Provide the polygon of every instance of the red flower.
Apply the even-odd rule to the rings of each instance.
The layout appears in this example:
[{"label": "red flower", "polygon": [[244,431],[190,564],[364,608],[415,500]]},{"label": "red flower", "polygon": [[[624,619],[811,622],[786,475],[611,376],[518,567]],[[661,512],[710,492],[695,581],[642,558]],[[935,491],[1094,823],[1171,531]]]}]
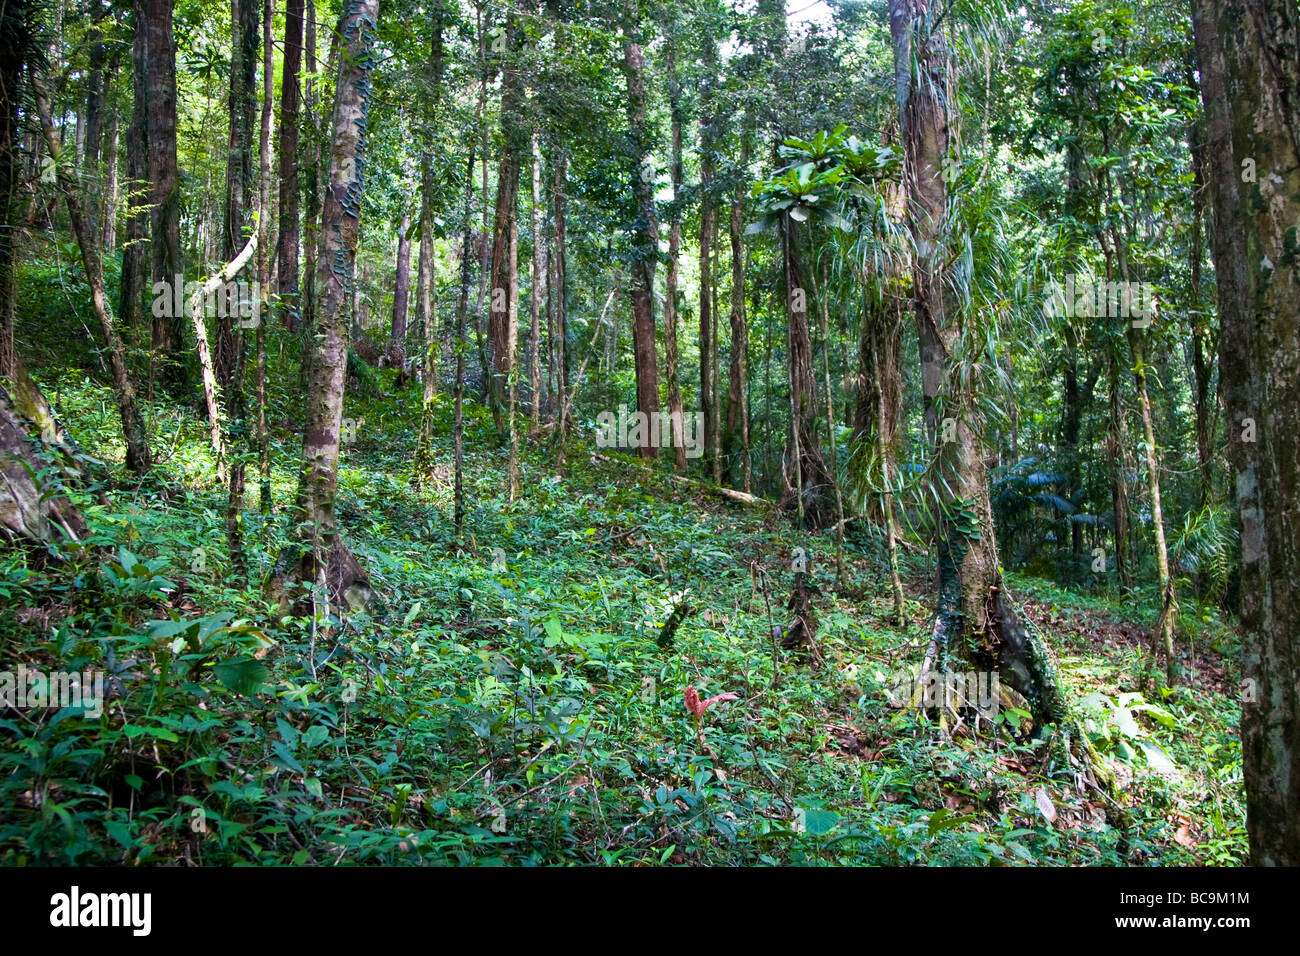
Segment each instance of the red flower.
[{"label": "red flower", "polygon": [[684,693],[686,709],[694,716],[701,717],[708,708],[719,702],[729,700],[739,700],[738,694],[730,693],[725,693],[701,700],[697,691],[693,686],[688,686]]}]

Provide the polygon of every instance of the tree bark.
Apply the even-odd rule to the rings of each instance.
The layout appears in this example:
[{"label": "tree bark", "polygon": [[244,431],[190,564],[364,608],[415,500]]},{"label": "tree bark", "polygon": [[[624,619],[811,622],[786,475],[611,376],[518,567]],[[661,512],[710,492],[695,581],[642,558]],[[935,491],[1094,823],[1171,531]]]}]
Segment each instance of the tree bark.
[{"label": "tree bark", "polygon": [[59,187],[63,193],[74,238],[77,242],[94,309],[99,320],[109,355],[116,400],[126,445],[126,467],[143,475],[153,464],[146,427],[137,405],[135,390],[128,371],[123,344],[116,330],[111,309],[105,294],[101,253],[97,245],[97,236],[87,217],[71,170],[59,161],[63,148],[54,127],[48,94],[38,86],[33,93],[48,154],[54,162]]},{"label": "tree bark", "polygon": [[145,326],[143,307],[149,274],[147,259],[149,248],[149,211],[148,106],[147,46],[143,3],[136,2],[133,9],[134,33],[132,52],[133,105],[126,135],[127,174],[125,186],[124,243],[119,292],[119,312],[127,334],[142,333]]},{"label": "tree bark", "polygon": [[[658,237],[650,162],[651,156],[642,47],[640,42],[628,38],[623,44],[625,77],[627,85],[627,114],[632,143],[632,155],[635,162],[634,184],[637,218],[632,237],[633,250],[631,294],[634,357],[638,411],[649,417],[659,411],[659,395],[656,329],[653,300],[655,267],[658,255]],[[639,449],[641,457],[654,458],[659,450],[648,441],[643,441]]]},{"label": "tree bark", "polygon": [[712,38],[706,37],[704,41],[703,60],[705,74],[701,90],[699,143],[700,163],[700,231],[699,268],[700,280],[699,317],[700,402],[704,426],[703,442],[706,470],[712,473],[714,405],[717,388],[713,375],[717,364],[714,357],[717,351],[717,322],[713,310],[713,247],[717,234],[717,204],[712,192],[715,169],[716,118],[712,112],[713,84],[716,67],[716,51]]},{"label": "tree bark", "polygon": [[747,386],[748,332],[745,303],[745,251],[743,233],[744,199],[746,186],[744,177],[749,163],[749,139],[745,133],[739,165],[741,176],[730,208],[729,229],[732,276],[730,322],[731,332],[726,439],[728,472],[732,472],[732,461],[739,455],[742,472],[742,487],[747,494],[752,490],[752,466],[750,450],[749,413]]},{"label": "tree bark", "polygon": [[[968,375],[954,382],[959,365],[957,306],[947,301],[943,226],[948,199],[941,168],[949,153],[950,62],[943,38],[928,15],[931,0],[889,0],[889,10],[895,53],[895,73],[904,149],[904,179],[909,223],[916,251],[913,272],[914,308],[920,346],[926,421],[934,441],[934,491],[937,502],[938,600],[929,658],[945,670],[954,653],[993,671],[1026,698],[1037,723],[1055,722],[1066,713],[1047,648],[1020,623],[1001,577],[975,389],[980,385]],[[943,423],[939,419],[938,397],[946,391]]]},{"label": "tree bark", "polygon": [[301,557],[298,573],[301,580],[327,585],[336,602],[349,582],[340,577],[326,581],[326,568],[338,564],[329,557],[344,549],[336,525],[334,509],[348,349],[347,298],[354,285],[366,154],[366,128],[371,90],[372,51],[377,34],[378,0],[357,0],[346,7],[338,25],[341,49],[333,113],[328,183],[324,199],[316,281],[319,297],[310,340],[316,342],[305,406],[299,499],[299,519],[308,548]]},{"label": "tree bark", "polygon": [[15,367],[14,321],[16,312],[16,295],[14,269],[14,227],[19,215],[17,196],[21,175],[18,150],[18,132],[19,107],[22,100],[20,85],[26,52],[31,40],[31,11],[23,5],[13,4],[0,7],[0,380],[8,381]]},{"label": "tree bark", "polygon": [[399,228],[397,247],[396,269],[389,355],[391,365],[404,371],[406,364],[408,311],[410,288],[411,219],[408,213],[403,215]]},{"label": "tree bark", "polygon": [[1231,427],[1229,449],[1235,473],[1242,548],[1241,583],[1244,638],[1242,724],[1243,762],[1252,862],[1258,865],[1300,865],[1300,683],[1300,599],[1295,590],[1300,573],[1300,449],[1295,440],[1295,424],[1300,418],[1300,271],[1294,234],[1300,210],[1300,13],[1290,0],[1195,0],[1193,8],[1197,50],[1207,117],[1216,222],[1215,242],[1221,324],[1220,369]]},{"label": "tree bark", "polygon": [[[177,154],[177,94],[175,72],[175,44],[173,28],[173,0],[135,0],[137,30],[143,29],[143,59],[146,87],[147,157],[150,185],[149,235],[150,239],[151,279],[156,291],[160,282],[170,289],[177,276],[183,276],[180,235],[180,187]],[[161,378],[171,386],[180,386],[188,377],[183,351],[183,316],[154,316],[152,328],[152,344],[155,360],[161,367]]]},{"label": "tree bark", "polygon": [[672,201],[665,283],[664,318],[665,361],[674,463],[678,473],[685,473],[687,464],[684,435],[683,402],[681,393],[678,330],[678,292],[681,239],[681,198],[683,179],[682,135],[683,113],[680,79],[678,75],[675,37],[670,23],[667,53],[668,86],[671,122],[671,158]]},{"label": "tree bark", "polygon": [[554,223],[554,280],[553,285],[554,309],[553,313],[558,395],[557,410],[561,449],[567,426],[563,397],[567,394],[569,386],[569,374],[566,294],[567,290],[566,255],[566,219],[567,159],[562,148],[557,148],[553,160],[554,170],[551,194]]},{"label": "tree bark", "polygon": [[533,428],[538,426],[540,419],[541,387],[540,356],[540,319],[542,298],[545,293],[546,273],[542,235],[541,179],[541,156],[538,132],[534,129],[532,141],[531,221],[532,229],[531,240],[532,246],[530,304],[529,377],[531,394],[530,403],[530,415]]},{"label": "tree bark", "polygon": [[498,168],[498,180],[493,235],[489,298],[488,346],[491,368],[487,394],[499,440],[506,442],[510,439],[510,422],[513,412],[508,403],[515,373],[518,326],[517,277],[517,247],[512,237],[517,236],[517,210],[520,172],[527,147],[527,134],[522,120],[523,88],[518,66],[509,58],[517,53],[521,34],[512,15],[506,29],[508,51],[502,64],[501,125],[503,143]]},{"label": "tree bark", "polygon": [[[277,246],[278,262],[278,305],[284,325],[293,332],[297,330],[302,317],[299,282],[299,165],[300,83],[305,21],[304,0],[286,0],[279,129],[279,226]],[[308,189],[314,189],[315,183],[309,180]]]}]

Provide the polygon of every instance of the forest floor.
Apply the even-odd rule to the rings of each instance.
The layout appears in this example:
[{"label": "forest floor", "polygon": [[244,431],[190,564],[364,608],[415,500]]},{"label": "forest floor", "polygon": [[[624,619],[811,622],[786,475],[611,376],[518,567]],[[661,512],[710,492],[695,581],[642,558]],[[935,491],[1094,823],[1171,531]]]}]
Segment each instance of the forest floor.
[{"label": "forest floor", "polygon": [[[1050,748],[1015,735],[1020,715],[1007,714],[996,735],[947,737],[915,711],[889,705],[890,675],[919,663],[930,629],[928,560],[907,558],[908,623],[894,626],[880,540],[861,530],[848,534],[846,588],[836,593],[832,538],[800,536],[768,509],[735,504],[574,440],[559,471],[549,439],[525,439],[519,500],[504,496],[505,459],[482,408],[466,403],[467,526],[458,549],[452,521],[451,398],[438,396],[437,478],[418,491],[409,483],[419,411],[418,386],[400,392],[383,372],[388,398],[349,395],[346,415],[358,424],[342,459],[337,515],[370,580],[366,607],[331,621],[285,615],[263,598],[260,585],[286,540],[298,450],[288,408],[273,405],[275,514],[259,515],[253,473],[244,529],[250,567],[242,574],[226,557],[224,499],[196,412],[165,402],[147,404],[161,465],[145,482],[126,477],[110,393],[76,376],[43,384],[84,450],[108,463],[115,479],[103,495],[71,488],[92,532],[87,548],[53,547],[49,557],[0,550],[0,643],[6,668],[100,668],[108,674],[108,704],[98,720],[71,710],[0,714],[0,863],[881,864],[1238,864],[1246,855],[1233,632],[1213,611],[1184,606],[1181,650],[1191,683],[1150,701],[1135,690],[1154,595],[1074,591],[1016,573],[1007,580],[1027,617],[1055,651],[1071,708],[1118,779],[1132,825],[1125,841]],[[811,555],[820,661],[773,649],[772,626],[788,624],[794,547]],[[705,696],[735,694],[707,709],[698,728],[683,702],[688,686]],[[679,601],[692,607],[666,647],[657,638]]]}]

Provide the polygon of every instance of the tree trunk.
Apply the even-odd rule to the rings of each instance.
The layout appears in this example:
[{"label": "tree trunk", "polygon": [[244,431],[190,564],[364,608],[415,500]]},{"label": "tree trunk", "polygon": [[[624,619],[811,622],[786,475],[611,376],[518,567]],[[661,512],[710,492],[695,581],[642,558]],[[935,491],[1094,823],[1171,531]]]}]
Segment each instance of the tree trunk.
[{"label": "tree trunk", "polygon": [[64,195],[73,234],[78,246],[86,279],[91,291],[92,304],[100,323],[109,355],[115,394],[126,446],[126,467],[142,475],[153,466],[145,423],[137,407],[135,391],[126,363],[125,349],[115,327],[112,312],[104,291],[102,259],[97,243],[97,236],[86,216],[72,171],[65,165],[58,162],[63,148],[54,128],[48,95],[42,88],[34,89],[37,110],[48,154],[54,162],[59,186]]},{"label": "tree trunk", "polygon": [[[149,233],[151,256],[151,279],[156,293],[161,282],[167,290],[184,274],[181,255],[180,228],[180,187],[177,154],[177,93],[175,73],[175,44],[173,28],[173,0],[135,0],[137,30],[143,28],[143,58],[146,86],[147,156],[150,185]],[[188,378],[183,349],[183,316],[154,316],[152,328],[154,359],[161,368],[161,378],[171,386],[179,386]]]},{"label": "tree trunk", "polygon": [[541,191],[541,157],[538,133],[534,129],[532,141],[532,171],[531,191],[532,233],[531,237],[532,249],[531,269],[529,357],[530,411],[533,428],[538,426],[540,419],[541,383],[540,364],[540,318],[542,297],[545,293],[545,283],[546,271],[543,257]]},{"label": "tree trunk", "polygon": [[1300,576],[1300,449],[1295,440],[1295,424],[1300,418],[1300,264],[1297,260],[1295,230],[1300,211],[1300,14],[1291,0],[1198,0],[1193,4],[1197,49],[1206,106],[1216,218],[1216,264],[1219,269],[1220,365],[1225,401],[1232,424],[1229,447],[1234,469],[1242,546],[1242,623],[1244,635],[1242,733],[1248,828],[1253,862],[1259,865],[1300,865],[1300,695],[1300,601],[1295,588]]},{"label": "tree trunk", "polygon": [[[934,441],[934,491],[937,502],[938,586],[937,610],[929,658],[945,671],[953,654],[969,659],[978,666],[999,672],[1001,678],[1026,698],[1037,723],[1055,722],[1066,712],[1048,653],[1039,640],[1020,623],[1001,578],[977,400],[978,380],[952,381],[960,363],[958,319],[945,294],[945,260],[942,225],[949,199],[940,168],[949,154],[949,77],[951,66],[943,39],[928,14],[931,0],[889,0],[889,10],[895,53],[895,73],[904,149],[904,180],[909,222],[916,250],[913,273],[915,315],[920,346],[926,421]],[[945,421],[939,422],[937,401],[947,379]]]},{"label": "tree trunk", "polygon": [[512,15],[506,29],[509,51],[502,65],[501,121],[503,143],[498,169],[498,181],[494,223],[489,294],[488,348],[491,362],[488,396],[499,440],[509,441],[509,424],[513,411],[507,404],[515,373],[518,326],[517,301],[517,248],[511,237],[517,235],[517,214],[519,178],[527,141],[522,121],[523,90],[518,68],[508,57],[518,51],[520,32]]},{"label": "tree trunk", "polygon": [[308,547],[301,557],[298,573],[301,580],[328,586],[331,597],[337,604],[358,572],[354,560],[341,563],[334,556],[346,553],[336,526],[334,509],[348,349],[347,298],[355,279],[366,148],[365,135],[371,89],[372,52],[377,34],[378,0],[357,0],[345,9],[338,28],[341,46],[333,114],[328,184],[325,194],[316,280],[319,298],[310,339],[315,345],[305,406],[300,486],[300,522]]},{"label": "tree trunk", "polygon": [[391,365],[404,371],[406,365],[408,309],[410,286],[411,219],[408,213],[403,215],[399,228],[397,248],[396,270],[389,356]]},{"label": "tree trunk", "polygon": [[[40,437],[19,410],[19,404],[5,387],[0,384],[0,541],[7,543],[19,538],[31,541],[63,540],[78,541],[87,535],[87,527],[74,505],[59,493],[57,482],[41,475],[62,456],[48,454],[49,450],[42,442],[32,439]],[[25,380],[34,389],[30,379]]]},{"label": "tree trunk", "polygon": [[272,128],[274,89],[274,57],[273,28],[276,0],[265,0],[263,23],[263,95],[259,144],[258,259],[258,287],[256,291],[259,303],[256,319],[256,370],[255,395],[257,406],[256,437],[259,471],[259,507],[262,514],[269,515],[272,509],[270,449],[266,414],[267,392],[266,322],[269,317],[267,306],[271,299],[272,250],[270,245],[271,227]]},{"label": "tree trunk", "polygon": [[[904,596],[899,567],[898,543],[901,533],[896,511],[894,491],[901,448],[899,424],[902,412],[903,385],[900,361],[902,316],[900,303],[886,293],[880,292],[873,296],[868,289],[868,277],[863,275],[864,303],[859,334],[859,370],[858,395],[853,417],[854,441],[860,455],[866,455],[865,449],[872,448],[877,459],[881,493],[881,524],[885,532],[896,624],[905,620]],[[863,484],[874,484],[870,475]]]},{"label": "tree trunk", "polygon": [[729,474],[735,457],[739,454],[742,470],[743,491],[750,494],[752,481],[747,384],[747,360],[748,332],[745,304],[745,252],[743,234],[744,199],[746,186],[744,177],[749,161],[749,142],[747,133],[742,146],[739,166],[742,177],[737,185],[730,212],[729,228],[732,279],[730,321],[731,332],[726,439],[726,452]]},{"label": "tree trunk", "polygon": [[143,308],[149,272],[146,256],[149,249],[149,223],[148,106],[147,52],[146,31],[143,24],[143,3],[136,2],[133,9],[134,29],[132,56],[133,104],[126,135],[127,174],[125,188],[126,197],[124,215],[125,233],[119,292],[119,312],[127,334],[143,333],[145,322]]},{"label": "tree trunk", "polygon": [[1193,401],[1195,417],[1195,432],[1200,482],[1198,504],[1202,509],[1209,502],[1214,484],[1212,460],[1217,417],[1217,396],[1210,394],[1215,346],[1210,318],[1204,309],[1202,283],[1204,251],[1204,227],[1206,220],[1206,180],[1205,131],[1203,122],[1191,123],[1189,132],[1192,172],[1192,234],[1190,264],[1190,281],[1191,307],[1189,311],[1193,380]]},{"label": "tree trunk", "polygon": [[[638,214],[633,237],[631,300],[633,323],[633,342],[638,412],[644,413],[648,420],[659,411],[659,394],[656,331],[653,302],[655,266],[658,254],[658,233],[655,210],[642,45],[628,38],[624,43],[624,69],[627,86],[627,114],[632,143],[632,156],[636,164],[634,175],[634,190]],[[657,454],[656,442],[642,441],[638,454],[645,458],[654,458]]]},{"label": "tree trunk", "polygon": [[[425,143],[421,172],[420,250],[418,267],[417,294],[423,345],[423,388],[421,416],[414,467],[414,481],[417,486],[433,473],[434,405],[438,388],[438,351],[437,314],[433,294],[436,288],[433,257],[434,191],[435,187],[434,168],[435,132],[431,122],[424,130]],[[441,100],[444,65],[444,6],[438,1],[431,12],[432,30],[429,72],[432,86],[430,112],[435,121]],[[471,146],[467,167],[465,221],[466,237],[463,252],[467,257],[470,232],[470,204],[473,193],[474,150]],[[462,287],[460,308],[467,308],[469,272],[466,259],[462,264]],[[457,339],[458,371],[463,387],[463,357],[459,356],[460,343]],[[463,328],[463,314],[457,318]]]},{"label": "tree trunk", "polygon": [[[278,260],[278,305],[285,327],[296,332],[302,319],[299,283],[299,253],[300,239],[298,216],[299,205],[298,154],[299,125],[300,77],[304,37],[304,0],[286,0],[279,129],[279,226],[277,246]],[[309,179],[308,190],[314,189],[314,182]]]},{"label": "tree trunk", "polygon": [[120,125],[118,111],[114,107],[110,112],[105,138],[104,157],[104,197],[101,221],[101,249],[111,252],[116,246],[116,221],[119,199],[118,176],[118,155],[120,143]]},{"label": "tree trunk", "polygon": [[[317,24],[314,0],[305,0],[304,24],[303,65],[309,78],[303,89],[304,104],[310,124],[301,177],[306,181],[302,222],[304,232],[299,241],[302,258],[300,305],[301,326],[304,331],[315,327],[317,255],[320,242],[319,227],[324,185],[321,168],[322,154],[322,109],[314,78],[318,64],[316,53],[317,39]],[[303,370],[305,383],[312,351],[311,347],[303,347]],[[283,206],[280,215],[282,224],[290,216]],[[285,272],[283,264],[280,271],[282,283]],[[286,149],[282,146],[282,157]]]},{"label": "tree trunk", "polygon": [[791,408],[792,462],[795,474],[792,490],[801,527],[821,528],[830,526],[835,521],[835,509],[831,494],[832,478],[821,453],[817,433],[816,381],[808,314],[811,298],[798,252],[793,219],[787,214],[781,218],[781,243],[784,272],[788,326],[788,374]]},{"label": "tree trunk", "polygon": [[670,32],[667,51],[667,60],[671,125],[671,152],[672,208],[665,282],[664,319],[665,359],[674,464],[678,473],[684,473],[687,467],[683,416],[684,412],[679,375],[680,370],[677,322],[678,306],[678,276],[681,241],[681,213],[680,206],[683,178],[682,136],[683,118],[680,81],[677,71],[675,39]]},{"label": "tree trunk", "polygon": [[566,297],[567,285],[566,262],[566,181],[567,159],[562,148],[557,148],[553,159],[554,173],[551,194],[554,217],[554,256],[553,269],[554,315],[558,402],[557,414],[559,418],[559,447],[563,448],[563,439],[567,426],[563,399],[569,388],[569,368],[567,342],[567,318]]},{"label": "tree trunk", "polygon": [[1128,589],[1131,584],[1128,514],[1127,447],[1125,419],[1116,358],[1112,354],[1109,358],[1108,388],[1109,406],[1107,448],[1111,477],[1112,521],[1115,551],[1115,565],[1122,587]]},{"label": "tree trunk", "polygon": [[24,4],[10,3],[0,8],[0,381],[8,381],[15,367],[14,321],[16,310],[14,227],[19,215],[17,196],[22,173],[19,167],[18,138],[18,118],[22,94],[19,88],[26,52],[32,38],[31,9]]},{"label": "tree trunk", "polygon": [[703,444],[706,470],[711,472],[712,462],[714,409],[713,404],[717,389],[713,377],[717,347],[717,322],[712,309],[713,265],[713,247],[717,233],[717,210],[712,188],[715,171],[714,147],[716,118],[712,112],[712,84],[716,66],[716,52],[712,39],[705,37],[704,42],[704,76],[701,92],[699,145],[700,161],[700,233],[699,268],[700,280],[699,317],[700,402],[704,425]]}]

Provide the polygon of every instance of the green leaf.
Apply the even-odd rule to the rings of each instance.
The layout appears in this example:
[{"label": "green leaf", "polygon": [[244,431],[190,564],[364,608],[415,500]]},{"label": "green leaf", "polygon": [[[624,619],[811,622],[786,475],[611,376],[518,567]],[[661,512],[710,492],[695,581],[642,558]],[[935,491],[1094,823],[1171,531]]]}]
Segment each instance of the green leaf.
[{"label": "green leaf", "polygon": [[824,835],[832,831],[839,824],[839,815],[834,811],[816,808],[804,810],[804,824],[807,833],[814,836]]},{"label": "green leaf", "polygon": [[546,635],[544,642],[545,647],[552,648],[560,645],[564,640],[563,629],[558,617],[553,614],[544,619],[543,625]]},{"label": "green leaf", "polygon": [[250,695],[257,692],[261,685],[270,679],[270,670],[259,661],[252,658],[240,657],[232,657],[219,662],[213,668],[214,673],[219,681],[234,693],[242,695]]}]

